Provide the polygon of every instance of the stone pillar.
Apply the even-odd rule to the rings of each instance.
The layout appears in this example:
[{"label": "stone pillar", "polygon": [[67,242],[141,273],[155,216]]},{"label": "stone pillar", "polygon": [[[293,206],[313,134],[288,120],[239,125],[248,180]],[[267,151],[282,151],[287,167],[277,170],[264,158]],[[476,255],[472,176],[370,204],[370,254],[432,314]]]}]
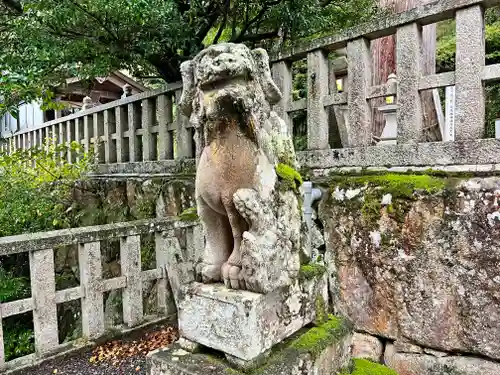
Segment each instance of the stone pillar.
[{"label": "stone pillar", "polygon": [[397,92],[398,107],[397,114],[398,143],[408,143],[421,141],[423,137],[423,117],[421,108],[422,104],[419,91],[419,82],[421,75],[421,53],[422,49],[421,36],[421,28],[416,22],[408,25],[400,27],[397,31],[396,60],[396,66],[398,79]]},{"label": "stone pillar", "polygon": [[282,94],[282,98],[280,102],[275,105],[273,109],[279,117],[283,119],[288,129],[288,133],[293,137],[293,122],[287,111],[290,104],[292,100],[292,73],[290,65],[287,61],[280,61],[273,64],[272,67],[272,77],[274,81],[280,90]]},{"label": "stone pillar", "polygon": [[101,259],[100,242],[92,242],[79,245],[79,252],[80,282],[84,295],[81,301],[82,311],[82,330],[83,336],[91,340],[99,337],[105,332],[104,321],[104,309],[102,287],[102,270]]},{"label": "stone pillar", "polygon": [[141,269],[141,252],[140,235],[122,237],[120,244],[120,255],[122,275],[126,277],[126,286],[123,290],[123,317],[124,323],[131,327],[135,326],[142,322],[143,316],[143,303],[142,292]]},{"label": "stone pillar", "polygon": [[485,114],[485,97],[484,88],[481,77],[485,63],[484,20],[484,14],[483,9],[479,4],[465,9],[458,10],[456,14],[456,67],[455,71],[456,91],[455,140],[461,140],[478,139],[484,137]]},{"label": "stone pillar", "polygon": [[371,110],[367,98],[369,89],[371,85],[372,70],[371,66],[370,41],[364,38],[360,38],[348,43],[347,48],[347,55],[349,71],[348,80],[348,103],[349,113],[348,130],[349,134],[348,138],[350,147],[357,147],[370,145],[371,139]]},{"label": "stone pillar", "polygon": [[327,57],[321,49],[308,54],[308,74],[307,118],[308,140],[308,150],[323,149],[329,149],[329,136],[328,114],[323,104],[324,97],[328,95],[328,80],[329,82],[328,66],[329,66]]},{"label": "stone pillar", "polygon": [[142,138],[143,153],[142,160],[145,161],[150,161],[155,159],[156,149],[156,145],[154,142],[154,138],[151,132],[153,126],[154,126],[156,111],[156,107],[153,99],[145,99],[141,101],[142,107],[142,129],[143,133]]},{"label": "stone pillar", "polygon": [[32,298],[34,303],[33,318],[35,337],[35,348],[37,353],[44,354],[53,350],[59,345],[57,315],[55,295],[55,279],[54,256],[52,248],[47,250],[30,251],[30,271]]}]

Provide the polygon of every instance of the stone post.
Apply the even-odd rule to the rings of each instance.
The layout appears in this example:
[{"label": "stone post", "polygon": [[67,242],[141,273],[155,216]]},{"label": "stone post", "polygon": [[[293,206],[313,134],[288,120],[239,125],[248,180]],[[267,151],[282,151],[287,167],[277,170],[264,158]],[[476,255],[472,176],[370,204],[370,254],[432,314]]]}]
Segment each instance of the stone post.
[{"label": "stone post", "polygon": [[308,76],[307,116],[308,142],[308,150],[323,149],[329,149],[329,133],[328,114],[323,104],[323,100],[328,94],[328,83],[329,79],[328,68],[328,60],[325,54],[321,49],[308,54],[307,63],[308,61],[308,68],[307,72]]},{"label": "stone post", "polygon": [[349,70],[348,79],[348,101],[349,115],[348,128],[349,134],[348,138],[350,147],[357,147],[370,145],[371,139],[371,110],[367,98],[372,76],[370,49],[370,41],[364,38],[360,38],[348,43],[347,48],[347,57]]},{"label": "stone post", "polygon": [[51,351],[56,348],[59,343],[58,338],[58,333],[57,314],[55,296],[55,278],[54,257],[52,249],[30,251],[30,273],[32,297],[34,305],[33,314],[33,319],[35,335],[35,349],[38,354],[44,354]]},{"label": "stone post", "polygon": [[121,163],[127,161],[129,157],[127,152],[128,148],[128,140],[124,139],[124,134],[127,123],[128,118],[127,111],[127,107],[123,106],[119,106],[115,108],[116,134],[116,162]]},{"label": "stone post", "polygon": [[292,100],[292,73],[290,65],[287,61],[279,61],[279,62],[272,64],[272,77],[274,81],[280,90],[282,94],[282,98],[280,102],[275,105],[273,109],[279,117],[283,119],[283,120],[287,126],[289,134],[293,136],[293,122],[287,111],[290,104]]},{"label": "stone post", "polygon": [[136,131],[140,122],[140,118],[141,112],[136,103],[130,103],[127,105],[128,115],[128,137],[129,161],[134,162],[141,161],[142,155],[140,155],[140,149],[137,143],[137,136]]},{"label": "stone post", "polygon": [[455,71],[456,95],[455,140],[466,140],[483,138],[484,134],[485,110],[485,96],[483,83],[481,77],[485,62],[484,11],[480,4],[464,9],[458,10],[456,14],[456,67]]},{"label": "stone post", "polygon": [[101,259],[100,242],[92,242],[79,245],[79,254],[80,282],[84,296],[81,301],[82,311],[82,330],[83,336],[91,340],[99,337],[105,332],[104,321],[104,309],[102,287],[102,270]]},{"label": "stone post", "polygon": [[122,237],[120,244],[120,254],[122,275],[126,277],[126,286],[123,290],[123,317],[124,323],[131,327],[138,325],[143,320],[143,303],[142,292],[141,269],[141,252],[140,235]]},{"label": "stone post", "polygon": [[397,31],[396,60],[397,60],[396,67],[398,79],[397,91],[397,95],[399,107],[397,111],[398,137],[398,143],[408,143],[421,141],[423,137],[423,125],[422,104],[419,91],[419,82],[421,75],[422,46],[421,39],[421,28],[416,22],[408,25],[400,27]]}]

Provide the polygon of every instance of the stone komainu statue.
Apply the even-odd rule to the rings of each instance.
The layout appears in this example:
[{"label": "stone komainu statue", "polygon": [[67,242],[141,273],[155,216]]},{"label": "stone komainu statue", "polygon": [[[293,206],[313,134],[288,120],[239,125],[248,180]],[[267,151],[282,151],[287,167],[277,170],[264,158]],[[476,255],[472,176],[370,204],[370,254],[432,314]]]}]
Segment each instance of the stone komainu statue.
[{"label": "stone komainu statue", "polygon": [[202,51],[193,59],[182,64],[183,93],[179,105],[184,114],[189,117],[196,131],[196,140],[199,160],[196,178],[196,198],[198,214],[205,230],[206,243],[202,261],[197,267],[197,273],[205,283],[223,281],[227,287],[265,293],[290,284],[292,279],[297,276],[300,265],[300,234],[302,214],[294,190],[280,189],[276,169],[280,162],[293,168],[298,168],[292,141],[285,123],[270,108],[281,99],[281,92],[271,78],[268,55],[264,49],[251,50],[244,45],[227,43],[214,45]]}]

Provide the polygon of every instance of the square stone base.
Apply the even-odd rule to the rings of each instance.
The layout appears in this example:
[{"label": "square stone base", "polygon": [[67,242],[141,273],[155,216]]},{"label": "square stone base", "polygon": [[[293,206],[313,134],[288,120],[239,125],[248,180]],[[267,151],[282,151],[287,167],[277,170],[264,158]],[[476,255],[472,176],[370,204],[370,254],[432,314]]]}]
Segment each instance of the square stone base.
[{"label": "square stone base", "polygon": [[207,347],[217,350],[245,361],[251,361],[261,356],[274,346],[316,319],[317,308],[325,310],[325,303],[328,299],[326,275],[313,278],[298,280],[291,287],[265,295],[244,291],[230,290],[219,284],[204,284],[194,283],[189,285],[183,292],[183,297],[178,306],[178,315],[180,335],[189,340]]},{"label": "square stone base", "polygon": [[322,325],[308,329],[304,329],[280,345],[264,363],[251,367],[247,366],[245,371],[236,369],[227,362],[222,353],[213,352],[209,354],[201,352],[197,353],[192,353],[182,348],[178,343],[174,343],[170,347],[152,352],[148,355],[148,361],[149,375],[233,375],[254,374],[277,375],[299,374],[304,375],[335,375],[350,365],[350,350],[352,338],[351,330],[344,320],[333,317]]}]

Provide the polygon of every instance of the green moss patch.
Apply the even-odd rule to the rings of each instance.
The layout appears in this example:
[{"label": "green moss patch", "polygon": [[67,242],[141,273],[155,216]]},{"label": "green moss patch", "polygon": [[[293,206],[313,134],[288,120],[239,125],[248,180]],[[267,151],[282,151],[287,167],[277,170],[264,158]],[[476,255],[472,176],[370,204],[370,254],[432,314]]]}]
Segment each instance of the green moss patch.
[{"label": "green moss patch", "polygon": [[304,264],[306,265],[301,265],[299,272],[299,278],[302,280],[309,280],[318,277],[322,276],[326,271],[326,267],[324,265],[316,264]]},{"label": "green moss patch", "polygon": [[448,191],[450,187],[454,186],[458,179],[451,179],[422,174],[411,174],[388,173],[384,174],[375,174],[348,176],[341,175],[331,176],[329,182],[332,193],[336,189],[354,189],[365,188],[360,195],[350,200],[346,198],[342,203],[347,208],[352,211],[361,210],[362,216],[367,229],[371,229],[376,226],[381,216],[382,204],[381,206],[382,197],[389,193],[392,197],[392,203],[386,207],[388,215],[398,223],[403,223],[409,210],[412,208],[412,201],[414,201],[422,194],[431,195]]},{"label": "green moss patch", "polygon": [[386,194],[390,193],[395,198],[411,198],[415,191],[422,191],[428,193],[435,193],[444,190],[447,185],[447,181],[440,177],[425,175],[389,173],[384,175],[346,176],[335,176],[331,177],[330,183],[333,188],[337,187],[343,189],[352,189],[366,186],[378,189],[381,193]]},{"label": "green moss patch", "polygon": [[300,186],[302,185],[303,181],[302,177],[299,172],[290,166],[282,163],[279,163],[276,168],[276,172],[281,182],[281,187],[286,190],[292,190],[297,191]]},{"label": "green moss patch", "polygon": [[345,320],[341,318],[329,315],[326,322],[318,326],[311,328],[300,336],[295,339],[290,343],[289,348],[297,350],[302,353],[310,353],[315,359],[324,350],[345,335],[349,329]]},{"label": "green moss patch", "polygon": [[375,363],[365,359],[353,359],[353,367],[352,372],[344,372],[338,375],[398,375],[397,372],[387,367],[380,364]]},{"label": "green moss patch", "polygon": [[178,216],[179,220],[184,221],[196,221],[200,218],[199,217],[197,213],[197,209],[196,207],[192,207],[185,210]]}]

